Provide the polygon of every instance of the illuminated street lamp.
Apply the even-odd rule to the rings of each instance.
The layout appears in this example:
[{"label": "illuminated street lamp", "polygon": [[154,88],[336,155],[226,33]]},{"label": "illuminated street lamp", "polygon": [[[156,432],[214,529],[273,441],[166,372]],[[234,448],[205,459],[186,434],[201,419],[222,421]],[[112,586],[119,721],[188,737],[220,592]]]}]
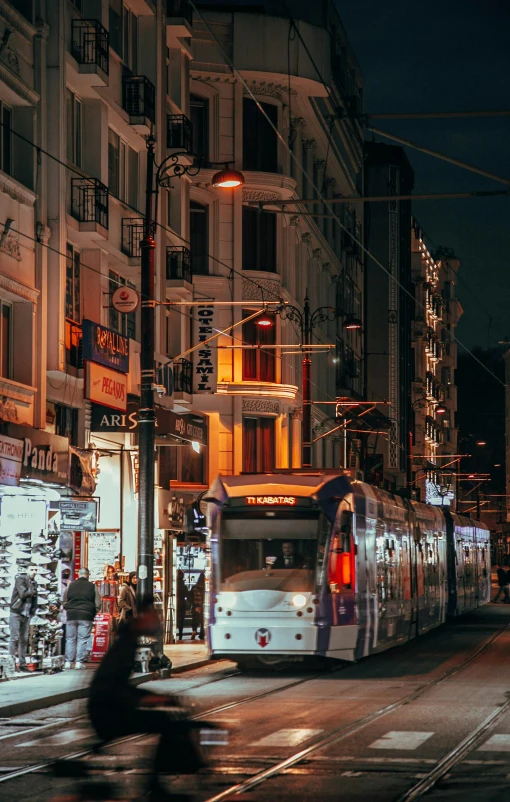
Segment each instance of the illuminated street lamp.
[{"label": "illuminated street lamp", "polygon": [[362,327],[362,323],[360,319],[350,315],[348,315],[345,319],[342,324],[342,328],[345,330],[360,330]]},{"label": "illuminated street lamp", "polygon": [[447,412],[447,408],[441,403],[440,403],[436,406],[435,411],[436,415],[445,415]]},{"label": "illuminated street lamp", "polygon": [[475,442],[478,447],[483,447],[487,445],[487,442],[484,440],[479,440]]},{"label": "illuminated street lamp", "polygon": [[[155,279],[154,256],[156,246],[155,233],[157,215],[153,207],[154,189],[168,185],[171,177],[196,176],[202,167],[202,160],[197,158],[192,165],[179,164],[179,157],[184,153],[173,153],[163,160],[159,166],[155,164],[155,138],[151,135],[147,139],[146,201],[143,238],[140,243],[141,255],[141,347],[140,358],[141,380],[140,405],[138,425],[139,441],[139,495],[137,597],[139,602],[153,600],[154,534],[154,497],[155,475],[154,457],[155,441],[155,422],[154,391],[156,384],[154,355],[155,347]],[[244,184],[244,176],[238,171],[231,169],[226,164],[213,178],[213,185],[222,188],[234,188]],[[192,448],[199,452],[200,444],[193,442]]]}]

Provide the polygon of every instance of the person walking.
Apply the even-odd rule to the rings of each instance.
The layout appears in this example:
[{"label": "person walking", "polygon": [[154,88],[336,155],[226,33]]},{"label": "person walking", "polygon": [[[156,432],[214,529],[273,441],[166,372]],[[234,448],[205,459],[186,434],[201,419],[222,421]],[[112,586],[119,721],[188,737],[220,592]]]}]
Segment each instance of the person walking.
[{"label": "person walking", "polygon": [[178,640],[182,642],[185,616],[186,612],[188,596],[188,589],[184,580],[184,573],[180,568],[177,572],[176,604],[176,612],[177,626]]},{"label": "person walking", "polygon": [[16,575],[10,603],[10,610],[9,629],[10,633],[9,650],[10,656],[16,658],[16,652],[19,660],[19,672],[28,672],[26,656],[29,634],[29,625],[30,619],[35,613],[37,606],[37,584],[34,579],[38,569],[35,564],[30,564],[25,572]]},{"label": "person walking", "polygon": [[120,613],[120,621],[124,621],[128,618],[135,617],[137,613],[136,600],[136,591],[137,579],[136,570],[129,573],[128,580],[121,586],[117,602]]},{"label": "person walking", "polygon": [[509,572],[502,565],[496,565],[493,567],[497,568],[497,573],[498,591],[495,597],[492,601],[497,604],[502,593],[503,593],[504,597],[504,602],[507,603],[510,601],[509,586]]},{"label": "person walking", "polygon": [[192,589],[191,594],[192,624],[192,635],[191,640],[195,640],[198,632],[200,640],[204,640],[204,613],[205,591],[205,576],[203,572],[201,572],[197,581]]},{"label": "person walking", "polygon": [[84,662],[86,658],[88,647],[88,642],[92,629],[94,618],[101,608],[101,598],[96,585],[89,581],[89,571],[85,568],[81,568],[78,573],[78,579],[68,585],[64,594],[63,605],[67,615],[66,632],[65,669],[70,669],[75,661],[75,669],[85,669]]}]

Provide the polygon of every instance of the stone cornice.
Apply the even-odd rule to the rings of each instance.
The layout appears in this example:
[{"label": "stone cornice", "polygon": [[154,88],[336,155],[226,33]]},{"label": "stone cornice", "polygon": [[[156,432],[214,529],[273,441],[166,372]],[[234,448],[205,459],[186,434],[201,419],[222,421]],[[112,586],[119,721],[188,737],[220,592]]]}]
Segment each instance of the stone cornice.
[{"label": "stone cornice", "polygon": [[37,301],[39,294],[39,290],[29,287],[14,279],[0,273],[0,288],[35,304]]},{"label": "stone cornice", "polygon": [[0,63],[0,80],[3,80],[9,87],[33,106],[37,105],[40,99],[38,93],[31,89],[21,80],[14,75],[10,70]]},{"label": "stone cornice", "polygon": [[37,194],[20,183],[13,178],[2,171],[0,171],[0,192],[4,192],[15,200],[30,208],[33,207],[37,198]]},{"label": "stone cornice", "polygon": [[0,3],[0,15],[4,17],[15,30],[23,35],[26,39],[30,40],[36,33],[36,29],[23,15],[1,0]]},{"label": "stone cornice", "polygon": [[0,376],[0,395],[5,396],[24,403],[30,402],[34,397],[37,392],[37,388],[7,379]]}]

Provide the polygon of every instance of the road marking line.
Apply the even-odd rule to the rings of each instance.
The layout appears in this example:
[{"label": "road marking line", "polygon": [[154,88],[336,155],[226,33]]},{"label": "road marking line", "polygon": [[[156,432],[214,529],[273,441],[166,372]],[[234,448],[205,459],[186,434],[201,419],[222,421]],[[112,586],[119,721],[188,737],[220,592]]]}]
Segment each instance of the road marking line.
[{"label": "road marking line", "polygon": [[64,745],[91,737],[93,733],[91,729],[74,729],[53,735],[14,745],[18,748],[24,748],[36,746],[47,746]]},{"label": "road marking line", "polygon": [[380,738],[370,744],[368,748],[375,749],[402,750],[415,750],[434,734],[434,732],[400,731],[390,731]]},{"label": "road marking line", "polygon": [[281,729],[250,744],[250,746],[296,746],[313,737],[321,733],[323,729]]},{"label": "road marking line", "polygon": [[483,744],[479,747],[477,751],[499,751],[506,752],[510,751],[510,735],[506,734],[494,734]]}]

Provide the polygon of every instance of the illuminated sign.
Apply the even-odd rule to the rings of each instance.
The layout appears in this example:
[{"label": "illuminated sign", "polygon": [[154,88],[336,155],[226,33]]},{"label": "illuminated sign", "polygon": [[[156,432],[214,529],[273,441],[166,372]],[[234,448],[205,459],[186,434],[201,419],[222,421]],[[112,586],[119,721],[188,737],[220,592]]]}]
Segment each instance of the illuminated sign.
[{"label": "illuminated sign", "polygon": [[297,502],[296,497],[290,496],[246,496],[246,504],[249,505],[284,506],[295,506]]},{"label": "illuminated sign", "polygon": [[114,371],[90,361],[86,362],[84,397],[93,402],[115,409],[126,412],[127,406],[127,378],[124,374]]},{"label": "illuminated sign", "polygon": [[82,347],[83,359],[92,361],[123,373],[129,373],[129,339],[116,331],[89,320],[83,320],[82,325],[83,336]]}]

